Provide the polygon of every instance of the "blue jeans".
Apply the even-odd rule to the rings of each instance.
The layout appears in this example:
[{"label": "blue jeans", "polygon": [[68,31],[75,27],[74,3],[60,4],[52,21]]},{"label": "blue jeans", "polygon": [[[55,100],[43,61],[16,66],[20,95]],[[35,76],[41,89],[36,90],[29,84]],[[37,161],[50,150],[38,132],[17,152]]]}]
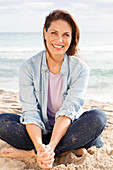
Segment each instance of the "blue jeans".
[{"label": "blue jeans", "polygon": [[[73,149],[77,149],[82,147],[87,149],[94,145],[95,142],[97,138],[102,132],[106,124],[107,120],[105,113],[102,111],[97,109],[93,109],[85,112],[76,120],[71,124],[63,138],[62,138],[58,144],[55,149],[55,157],[59,155],[60,154]],[[35,149],[34,145],[29,136],[24,125],[20,123],[20,116],[15,114],[7,113],[3,113],[5,114],[0,114],[0,139],[1,139],[9,144],[14,147],[19,149],[30,150]],[[50,140],[52,132],[46,135],[42,135],[42,140],[44,144],[48,144]]]}]

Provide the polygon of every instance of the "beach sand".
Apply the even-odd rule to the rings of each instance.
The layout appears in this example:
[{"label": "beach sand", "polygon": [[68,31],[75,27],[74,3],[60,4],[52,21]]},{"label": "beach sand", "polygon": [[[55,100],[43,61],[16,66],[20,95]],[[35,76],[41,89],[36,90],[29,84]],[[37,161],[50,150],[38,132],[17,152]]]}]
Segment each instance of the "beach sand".
[{"label": "beach sand", "polygon": [[[105,129],[101,135],[105,143],[104,147],[98,149],[94,147],[91,148],[87,154],[81,157],[76,157],[74,153],[70,153],[65,156],[66,157],[60,157],[62,158],[57,157],[54,163],[53,170],[72,170],[76,169],[81,170],[96,170],[94,169],[103,170],[112,170],[113,168],[113,103],[107,102],[102,102],[91,100],[86,100],[84,107],[84,110],[87,110],[97,108],[103,110],[107,114],[107,118],[108,120]],[[15,159],[7,158],[1,158],[0,156],[0,169],[5,170],[22,170],[26,169],[31,170],[41,170],[38,166],[36,161],[36,157],[22,158]],[[10,92],[2,90],[0,90],[0,113],[12,113],[21,114],[21,104],[19,101],[18,93]],[[6,147],[10,147],[9,145],[4,142],[0,140],[0,148]]]}]

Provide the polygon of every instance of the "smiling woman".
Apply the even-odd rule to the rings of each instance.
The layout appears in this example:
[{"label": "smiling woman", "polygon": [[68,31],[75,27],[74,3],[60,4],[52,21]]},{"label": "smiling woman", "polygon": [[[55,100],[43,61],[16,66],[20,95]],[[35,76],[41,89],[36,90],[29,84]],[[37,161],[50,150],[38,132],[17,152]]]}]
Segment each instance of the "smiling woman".
[{"label": "smiling woman", "polygon": [[[46,30],[44,27],[44,38],[46,42],[47,54],[46,56],[49,70],[53,73],[56,74],[60,72],[62,63],[64,59],[64,55],[68,49],[71,43],[72,37],[72,31],[71,27],[66,21],[62,20],[56,20],[58,21],[53,21],[47,31]],[[51,66],[52,64],[52,68]]]},{"label": "smiling woman", "polygon": [[8,114],[0,114],[0,138],[16,148],[11,148],[0,151],[0,155],[4,157],[20,157],[33,156],[37,153],[37,161],[40,167],[44,169],[51,169],[54,161],[54,156],[63,155],[74,150],[74,152],[77,156],[81,156],[87,153],[87,149],[94,145],[101,148],[103,144],[99,137],[105,127],[107,119],[105,113],[96,109],[83,112],[82,106],[84,105],[85,93],[87,86],[89,74],[89,68],[85,62],[76,57],[78,41],[80,36],[78,27],[74,19],[68,12],[60,10],[56,10],[47,15],[43,30],[44,34],[44,38],[45,50],[32,57],[23,63],[20,69],[19,85],[20,87],[20,100],[22,103],[22,114],[21,116],[14,114],[6,113]]},{"label": "smiling woman", "polygon": [[[66,24],[67,27],[68,24],[68,30],[70,25],[71,33],[69,29],[69,32],[64,29],[66,28],[62,26],[64,26],[66,25],[61,25],[63,24],[61,22],[59,23],[60,29],[61,27],[64,33],[65,31],[65,35],[70,36],[71,38],[71,42],[69,47],[66,52],[68,56],[69,55],[75,55],[77,51],[77,46],[79,41],[80,35],[79,29],[77,24],[73,17],[68,13],[66,11],[62,11],[60,14],[56,9],[56,12],[52,13],[49,14],[46,18],[44,26],[44,34],[46,30],[47,33],[49,27],[51,26],[53,22],[58,22],[59,20],[61,21],[62,19],[62,22]],[[46,48],[47,48],[46,43],[45,37],[44,39],[44,43]],[[56,34],[57,32],[57,30],[53,30],[53,34]],[[54,24],[55,26],[55,23]]]}]

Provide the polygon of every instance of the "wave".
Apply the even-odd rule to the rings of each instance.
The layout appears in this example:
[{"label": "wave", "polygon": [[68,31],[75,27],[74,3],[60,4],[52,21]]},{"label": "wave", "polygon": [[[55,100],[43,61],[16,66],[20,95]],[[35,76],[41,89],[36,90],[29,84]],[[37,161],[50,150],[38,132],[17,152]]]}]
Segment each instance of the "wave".
[{"label": "wave", "polygon": [[91,76],[92,76],[96,75],[97,77],[100,76],[109,77],[113,76],[113,69],[91,69],[90,77]]},{"label": "wave", "polygon": [[9,52],[7,53],[11,52],[9,53],[16,52],[20,52],[18,53],[23,52],[31,52],[36,51],[40,49],[41,51],[42,47],[39,48],[35,47],[16,47],[12,46],[8,47],[6,46],[4,46],[0,48],[0,53],[5,53]]},{"label": "wave", "polygon": [[43,50],[43,48],[39,48],[35,47],[36,48],[32,47],[15,47],[17,48],[13,47],[14,48],[10,47],[12,48],[0,48],[0,60],[3,59],[25,59],[33,56],[39,52]]},{"label": "wave", "polygon": [[90,51],[89,52],[91,51],[92,52],[113,52],[113,50],[112,45],[106,46],[101,46],[97,45],[99,46],[82,46],[80,47],[80,51],[86,52]]}]

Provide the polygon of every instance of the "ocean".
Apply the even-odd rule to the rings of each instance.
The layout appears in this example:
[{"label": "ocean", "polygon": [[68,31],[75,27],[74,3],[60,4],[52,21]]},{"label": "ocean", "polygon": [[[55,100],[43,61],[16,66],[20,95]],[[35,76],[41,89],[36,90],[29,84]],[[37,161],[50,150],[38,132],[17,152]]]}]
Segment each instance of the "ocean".
[{"label": "ocean", "polygon": [[[108,32],[110,33],[104,32],[99,33],[93,32],[82,32],[79,44],[79,48],[80,50],[78,54],[89,66],[90,68],[90,76],[88,86],[86,93],[86,98],[101,101],[113,102],[113,32]],[[18,92],[19,90],[18,82],[19,72],[19,68],[23,62],[27,59],[31,57],[39,52],[44,49],[43,40],[43,34],[38,32],[34,33],[0,33],[0,89],[8,90]]]}]

